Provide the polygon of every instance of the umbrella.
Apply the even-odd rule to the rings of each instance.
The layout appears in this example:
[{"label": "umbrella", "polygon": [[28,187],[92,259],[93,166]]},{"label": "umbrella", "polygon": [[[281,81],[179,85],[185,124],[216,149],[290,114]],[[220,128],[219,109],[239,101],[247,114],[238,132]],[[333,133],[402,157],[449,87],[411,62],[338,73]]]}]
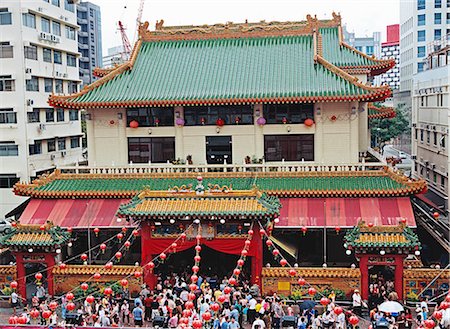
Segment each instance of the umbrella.
[{"label": "umbrella", "polygon": [[384,302],[378,306],[378,310],[385,313],[399,313],[403,311],[404,311],[404,307],[399,303],[395,301],[387,301],[385,302]]},{"label": "umbrella", "polygon": [[306,300],[304,301],[299,305],[301,311],[302,310],[313,309],[317,303],[312,300]]}]

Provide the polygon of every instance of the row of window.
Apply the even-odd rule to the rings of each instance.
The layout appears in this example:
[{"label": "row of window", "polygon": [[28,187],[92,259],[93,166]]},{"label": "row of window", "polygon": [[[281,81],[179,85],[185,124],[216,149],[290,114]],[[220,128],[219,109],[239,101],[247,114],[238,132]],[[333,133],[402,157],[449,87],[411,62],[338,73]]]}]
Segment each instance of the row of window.
[{"label": "row of window", "polygon": [[[418,0],[417,3],[417,10],[425,10],[426,8],[426,0]],[[442,0],[434,0],[434,8],[442,8]],[[450,8],[450,0],[446,0],[446,7],[449,8]]]},{"label": "row of window", "polygon": [[[71,12],[75,12],[75,0],[64,0],[64,9],[67,10]],[[43,0],[44,2],[49,3],[57,7],[61,7],[61,1],[59,0]]]},{"label": "row of window", "polygon": [[[234,106],[210,106],[184,107],[184,118],[186,126],[209,125],[216,125],[219,119],[223,120],[224,124],[235,124],[250,125],[254,124],[254,118],[253,107],[250,105],[238,105]],[[313,118],[313,104],[265,104],[263,108],[263,115],[267,123],[272,124],[289,123],[293,124],[302,123],[308,118]],[[132,121],[137,121],[141,127],[160,126],[174,126],[174,108],[169,108],[147,107],[148,108],[130,109],[127,110],[127,126]]]},{"label": "row of window", "polygon": [[[63,64],[63,52],[58,50],[53,50],[49,48],[42,48],[42,60],[45,62],[59,64]],[[24,56],[26,59],[37,60],[39,59],[38,52],[38,47],[35,45],[31,45],[29,46],[24,46]],[[70,67],[76,67],[76,55],[68,53],[66,53],[66,60],[65,64]]]},{"label": "row of window", "polygon": [[430,106],[430,107],[434,106],[438,107],[442,107],[445,105],[444,102],[444,95],[443,93],[439,93],[435,95],[423,96],[420,97],[420,107],[426,107]]},{"label": "row of window", "polygon": [[26,85],[26,91],[38,92],[43,89],[40,89],[43,87],[39,85],[43,83],[44,88],[44,92],[61,94],[65,92],[64,89],[64,85],[67,84],[67,90],[69,94],[76,93],[78,90],[78,81],[67,81],[67,83],[60,79],[46,78],[41,78],[33,76],[29,79],[25,79]]},{"label": "row of window", "polygon": [[12,174],[0,174],[0,188],[11,188],[17,183],[20,181],[20,178],[16,176],[18,175]]},{"label": "row of window", "polygon": [[[436,185],[440,184],[441,187],[444,188],[446,187],[446,176],[436,172],[433,169],[432,178],[432,182]],[[417,166],[421,167],[420,168],[419,170],[420,176],[425,178],[429,181],[431,182],[431,178],[430,175],[431,171],[425,166],[421,165],[418,165],[416,161],[415,165],[415,169],[417,173]],[[438,181],[438,176],[439,178],[439,184]]]},{"label": "row of window", "polygon": [[68,112],[69,121],[79,121],[79,110],[70,110],[66,111],[62,109],[56,109],[50,108],[48,109],[33,109],[33,111],[27,113],[27,117],[28,123],[41,123],[41,111],[45,113],[45,122],[49,123],[54,122],[61,122],[66,122],[66,112]]},{"label": "row of window", "polygon": [[431,140],[432,140],[432,144],[436,146],[440,146],[441,148],[445,148],[446,146],[446,135],[435,131],[431,131],[417,128],[415,130],[415,139],[418,140],[420,134],[420,142],[424,142],[425,140],[425,134],[426,136],[426,142],[427,144],[431,144]]},{"label": "row of window", "polygon": [[[66,138],[55,138],[51,139],[44,140],[47,145],[47,153],[58,151],[62,151],[66,150],[67,145],[66,144]],[[35,155],[43,153],[43,140],[35,140],[34,143],[29,145],[29,155]],[[72,149],[80,147],[80,137],[76,136],[70,138],[70,148]]]}]

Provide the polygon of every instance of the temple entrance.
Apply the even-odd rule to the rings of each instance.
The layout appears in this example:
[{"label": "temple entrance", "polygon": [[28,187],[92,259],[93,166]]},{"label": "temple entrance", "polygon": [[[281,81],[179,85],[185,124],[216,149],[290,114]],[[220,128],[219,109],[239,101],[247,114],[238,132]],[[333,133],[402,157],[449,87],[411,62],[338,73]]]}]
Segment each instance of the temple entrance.
[{"label": "temple entrance", "polygon": [[[46,270],[45,264],[39,263],[25,263],[24,268],[25,266],[26,282],[26,297],[29,301],[36,293],[38,285],[42,284],[47,292],[48,290]],[[42,278],[39,284],[35,278],[35,274],[39,272],[42,274]]]},{"label": "temple entrance", "polygon": [[229,164],[233,163],[232,160],[232,141],[231,136],[206,136],[206,155],[208,164],[224,164],[225,160]]},{"label": "temple entrance", "polygon": [[368,299],[369,309],[373,309],[374,308],[385,300],[385,296],[387,297],[391,292],[395,292],[395,266],[387,265],[374,265],[368,267],[369,273],[369,285],[368,289],[369,293]]},{"label": "temple entrance", "polygon": [[[219,252],[202,244],[202,250],[200,254],[201,258],[199,276],[206,278],[213,288],[222,282],[223,277],[230,277],[236,265],[237,260],[239,259],[239,255],[233,255]],[[192,248],[172,254],[168,258],[163,264],[159,265],[156,271],[156,274],[161,274],[164,276],[170,276],[173,272],[180,275],[187,280],[192,274],[192,267],[194,263],[195,250]],[[251,269],[251,259],[249,256],[244,265],[242,271],[241,278],[250,279]]]}]

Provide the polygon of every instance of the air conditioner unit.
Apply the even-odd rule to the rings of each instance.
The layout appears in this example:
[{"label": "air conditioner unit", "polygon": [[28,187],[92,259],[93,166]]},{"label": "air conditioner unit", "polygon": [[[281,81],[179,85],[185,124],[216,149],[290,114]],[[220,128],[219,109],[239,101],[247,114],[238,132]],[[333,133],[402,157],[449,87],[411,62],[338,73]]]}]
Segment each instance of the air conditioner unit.
[{"label": "air conditioner unit", "polygon": [[38,11],[41,12],[45,11],[44,10],[44,8],[42,7],[38,7]]},{"label": "air conditioner unit", "polygon": [[64,19],[64,16],[62,15],[61,14],[59,18],[61,19]]},{"label": "air conditioner unit", "polygon": [[31,43],[28,41],[24,41],[24,46],[29,47],[31,46]]},{"label": "air conditioner unit", "polygon": [[418,124],[414,123],[413,122],[412,127],[416,127],[417,125]]},{"label": "air conditioner unit", "polygon": [[32,69],[30,68],[26,68],[25,71],[26,74],[31,74],[32,73]]},{"label": "air conditioner unit", "polygon": [[35,103],[34,102],[32,99],[28,99],[27,102],[27,106],[31,106]]},{"label": "air conditioner unit", "polygon": [[64,157],[66,156],[66,151],[61,151],[61,156]]},{"label": "air conditioner unit", "polygon": [[41,123],[40,125],[39,123],[38,129],[41,130],[45,130],[46,129],[46,125]]},{"label": "air conditioner unit", "polygon": [[431,165],[432,169],[435,169],[437,167],[435,166],[437,165],[433,164]]},{"label": "air conditioner unit", "polygon": [[63,75],[64,78],[67,78],[68,76],[67,72],[66,74],[65,72]]},{"label": "air conditioner unit", "polygon": [[428,166],[429,165],[429,161],[425,161],[425,166]]},{"label": "air conditioner unit", "polygon": [[412,155],[411,158],[411,159],[416,160],[417,158],[417,156],[416,155]]},{"label": "air conditioner unit", "polygon": [[54,160],[55,158],[55,154],[51,154],[50,157],[51,160]]}]

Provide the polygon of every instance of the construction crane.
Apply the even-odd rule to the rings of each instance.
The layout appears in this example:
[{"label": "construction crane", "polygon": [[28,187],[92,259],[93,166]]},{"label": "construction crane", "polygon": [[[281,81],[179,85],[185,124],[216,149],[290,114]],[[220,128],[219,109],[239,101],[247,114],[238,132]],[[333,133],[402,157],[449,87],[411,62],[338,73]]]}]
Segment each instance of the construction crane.
[{"label": "construction crane", "polygon": [[125,32],[125,29],[121,21],[119,21],[118,24],[119,28],[118,28],[121,34],[123,49],[122,55],[122,59],[125,61],[129,59],[132,49],[130,42]]},{"label": "construction crane", "polygon": [[143,11],[144,7],[144,4],[145,0],[140,0],[138,11],[138,15],[136,21],[136,28],[134,38],[134,42],[136,42],[139,29],[140,24],[141,24]]}]

